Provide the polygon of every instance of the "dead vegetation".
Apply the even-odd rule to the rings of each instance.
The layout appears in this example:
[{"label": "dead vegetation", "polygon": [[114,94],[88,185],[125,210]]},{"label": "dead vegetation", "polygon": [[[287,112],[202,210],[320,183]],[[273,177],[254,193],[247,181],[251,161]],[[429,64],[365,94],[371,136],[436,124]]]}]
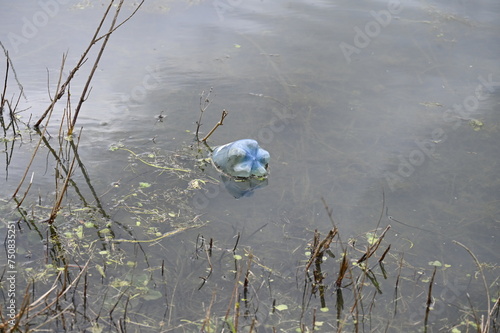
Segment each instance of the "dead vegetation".
[{"label": "dead vegetation", "polygon": [[[60,331],[175,332],[270,332],[287,331],[312,332],[316,331],[337,332],[430,331],[430,327],[439,326],[433,313],[436,302],[446,302],[435,295],[439,283],[435,278],[442,272],[434,266],[429,280],[421,281],[418,272],[426,270],[413,266],[386,241],[392,226],[383,224],[384,200],[381,215],[369,237],[352,242],[343,240],[333,218],[333,212],[324,199],[324,207],[332,229],[326,231],[314,230],[309,239],[293,240],[306,254],[297,259],[295,274],[291,277],[274,268],[252,248],[240,244],[241,234],[237,234],[227,250],[219,239],[205,239],[201,234],[194,240],[193,261],[198,264],[191,272],[185,273],[185,249],[180,246],[175,248],[178,253],[169,252],[160,241],[176,232],[159,234],[152,224],[146,234],[150,239],[138,239],[128,226],[119,226],[130,238],[117,238],[100,196],[94,191],[90,178],[78,153],[82,130],[77,127],[78,116],[91,91],[91,82],[108,41],[114,32],[133,15],[118,23],[118,17],[123,1],[116,5],[111,1],[81,58],[63,79],[67,56],[63,54],[56,86],[50,95],[46,111],[31,125],[31,119],[22,123],[18,106],[24,94],[7,51],[4,49],[6,68],[0,104],[0,123],[2,127],[7,174],[16,140],[22,140],[23,136],[33,136],[35,142],[32,157],[12,198],[19,230],[29,230],[38,235],[36,249],[44,249],[43,264],[33,270],[27,265],[19,276],[18,311],[13,319],[8,317],[4,309],[0,310],[0,330],[7,332],[41,332],[56,329]],[[485,308],[461,304],[462,322],[451,325],[446,323],[440,326],[454,332],[499,332],[499,302],[498,279],[487,281],[484,265],[464,244],[455,242],[470,254],[477,266],[477,274],[484,288]],[[54,187],[49,206],[29,202],[34,175],[30,167],[43,149],[54,164]],[[171,212],[147,206],[154,197],[139,188],[129,194],[136,197],[135,207],[124,198],[116,203],[133,210],[138,215],[154,215],[158,224],[180,216],[179,211]],[[211,91],[200,96],[200,117],[197,123],[196,140],[203,143],[223,122],[227,112],[223,111],[220,121],[200,140],[199,134],[203,113],[210,103]],[[182,321],[175,308],[185,310],[185,290],[192,292],[189,301],[196,299],[201,305]],[[76,72],[85,70],[89,71],[83,90],[73,96],[69,91]],[[149,256],[146,246],[157,246],[170,255],[159,263]],[[55,143],[49,133],[55,111],[61,114]],[[78,207],[64,206],[64,200],[71,189],[81,203]],[[133,158],[150,167],[159,167],[157,155],[154,163],[129,150]],[[187,173],[182,167],[168,164],[157,169],[180,174]],[[83,183],[92,196],[87,198],[74,178],[78,171],[83,177]],[[142,307],[147,301],[156,302],[150,313]],[[17,86],[15,93],[11,93],[10,78],[14,78]],[[7,276],[5,268],[0,276],[0,283],[5,284]],[[99,49],[92,62],[88,57],[93,48]],[[410,303],[424,303],[419,313]],[[172,197],[158,195],[158,201],[166,201]],[[184,231],[188,227],[182,223],[175,231]],[[197,282],[179,290],[186,281]],[[110,19],[109,28],[102,33],[105,23]],[[415,313],[412,321],[404,319]],[[64,219],[65,223],[57,223],[58,218]],[[200,217],[190,215],[189,221]],[[124,252],[131,254],[126,261]],[[267,244],[271,252],[274,244]],[[205,181],[198,180],[197,187]]]}]

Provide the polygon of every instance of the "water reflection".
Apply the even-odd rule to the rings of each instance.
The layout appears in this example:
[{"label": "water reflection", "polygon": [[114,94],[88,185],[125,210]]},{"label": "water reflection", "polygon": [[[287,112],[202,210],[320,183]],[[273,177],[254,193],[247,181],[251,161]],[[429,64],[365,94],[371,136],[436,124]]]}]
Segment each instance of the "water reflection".
[{"label": "water reflection", "polygon": [[252,196],[255,190],[264,187],[268,185],[268,178],[262,179],[253,178],[241,179],[237,179],[225,175],[221,175],[221,179],[227,191],[235,198],[248,197]]},{"label": "water reflection", "polygon": [[[127,283],[148,268],[146,277],[165,290],[164,300],[140,283],[135,290],[142,293],[141,305],[136,305],[132,294],[129,313],[144,313],[145,307],[169,310],[166,327],[175,328],[187,322],[200,328],[200,318],[220,316],[215,308],[229,308],[225,295],[232,285],[216,279],[243,266],[248,267],[234,284],[236,302],[240,281],[244,292],[256,290],[253,300],[261,318],[271,318],[262,329],[295,330],[296,318],[311,324],[315,307],[334,304],[331,291],[337,291],[337,305],[347,301],[348,287],[338,290],[325,273],[345,269],[338,259],[344,251],[335,251],[336,257],[318,256],[318,269],[308,282],[311,292],[298,308],[296,275],[307,259],[303,253],[314,231],[331,229],[319,199],[323,196],[332,206],[346,244],[355,252],[364,251],[361,240],[377,220],[381,193],[385,187],[387,206],[396,218],[382,215],[381,226],[393,224],[386,241],[391,243],[400,263],[387,276],[408,282],[401,297],[424,295],[427,290],[426,272],[430,262],[443,264],[436,274],[443,286],[449,285],[449,276],[457,276],[452,298],[436,289],[437,304],[468,305],[465,291],[470,289],[459,273],[474,273],[474,268],[455,253],[451,240],[458,239],[470,246],[482,261],[498,263],[497,227],[498,205],[498,89],[483,84],[483,94],[475,95],[479,76],[493,82],[499,82],[498,6],[491,0],[481,1],[481,7],[463,3],[406,2],[400,13],[371,31],[378,19],[369,13],[387,10],[387,1],[330,4],[299,0],[292,3],[219,1],[198,2],[174,12],[149,10],[143,12],[118,30],[107,47],[79,124],[84,126],[76,163],[89,172],[74,174],[87,179],[97,213],[110,206],[124,208],[108,220],[103,212],[98,236],[111,244],[101,249],[116,251],[96,254],[100,261],[88,265],[99,289],[92,294],[109,294],[118,302],[127,300]],[[220,194],[218,179],[206,179],[192,172],[180,175],[142,165],[135,155],[109,152],[110,144],[121,142],[152,165],[192,141],[200,92],[214,85],[217,95],[211,110],[230,109],[226,125],[212,138],[216,142],[227,142],[236,137],[255,137],[273,152],[273,184],[260,193],[269,181],[237,181],[220,174],[220,181],[235,199]],[[10,53],[25,89],[27,105],[35,113],[46,108],[48,67],[52,90],[62,51],[71,50],[68,65],[74,65],[93,26],[86,24],[99,13],[99,7],[75,9],[68,5],[46,23],[36,36]],[[78,248],[71,245],[88,238],[94,227],[83,210],[64,215],[53,223],[63,230],[68,249],[81,249],[83,254],[93,247]],[[388,322],[395,331],[416,330],[422,317],[418,303],[398,308],[399,294],[379,301],[399,311]],[[29,145],[18,147],[5,139],[3,147],[10,180],[21,176],[31,153]],[[38,205],[49,197],[55,179],[47,175],[55,166],[53,158],[38,162],[32,190],[40,195]],[[1,21],[5,31],[21,34],[23,18],[31,19],[41,8],[9,5],[8,19]],[[191,244],[201,232],[214,239],[213,253],[195,261],[187,260]],[[375,271],[385,277],[367,275],[365,281],[376,286],[374,293],[392,294],[383,270]],[[202,190],[192,184],[214,186],[195,214],[188,214],[197,203],[187,199]],[[463,105],[474,109],[474,123],[460,112],[450,113],[455,104],[469,102],[474,95],[479,103]],[[193,292],[200,276],[206,276],[207,266],[214,271],[205,291]],[[29,242],[19,234],[19,243],[44,259],[38,242]],[[357,47],[347,63],[340,46],[342,42]],[[457,316],[445,310],[434,316],[444,322],[455,322]],[[470,293],[475,308],[485,308],[480,292]],[[123,179],[120,196],[106,185]],[[213,124],[220,115],[216,111],[207,113],[206,124]],[[173,226],[183,231],[172,238],[163,238]],[[189,156],[176,162],[181,169],[193,162]],[[152,312],[151,328],[165,314]],[[212,314],[205,310],[213,294],[215,300]],[[222,11],[212,3],[234,4]],[[71,85],[75,96],[81,89],[81,82]],[[184,231],[201,218],[211,223],[196,223],[194,230]],[[416,313],[414,322],[406,323],[407,313]],[[30,222],[29,228],[42,230],[45,226]],[[316,314],[327,324],[330,313]],[[234,237],[241,234],[240,248],[234,245]],[[11,183],[0,187],[10,196]],[[371,39],[360,44],[361,31]],[[67,262],[85,263],[76,256]],[[436,134],[433,129],[442,129],[446,137]],[[287,113],[275,116],[277,107]],[[120,244],[112,237],[119,232]],[[245,266],[240,258],[251,258]],[[54,117],[62,117],[59,108]],[[420,284],[412,283],[421,276]],[[95,297],[88,304],[97,304]]]}]

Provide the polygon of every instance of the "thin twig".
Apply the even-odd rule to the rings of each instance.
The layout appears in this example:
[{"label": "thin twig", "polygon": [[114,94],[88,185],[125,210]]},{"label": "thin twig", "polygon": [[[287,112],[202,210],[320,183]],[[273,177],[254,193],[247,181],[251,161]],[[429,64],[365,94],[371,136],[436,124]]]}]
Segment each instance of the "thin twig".
[{"label": "thin twig", "polygon": [[391,247],[391,244],[389,244],[389,245],[383,253],[379,260],[377,261],[380,263],[382,263],[384,259]]},{"label": "thin twig", "polygon": [[24,94],[24,89],[19,80],[14,66],[13,63],[8,54],[8,52],[4,45],[3,45],[1,41],[0,40],[0,45],[2,48],[7,59],[10,64],[11,69],[14,74],[14,76],[15,80],[18,85],[21,94],[26,100],[26,96]]},{"label": "thin twig", "polygon": [[215,290],[212,294],[211,300],[209,305],[206,311],[205,318],[203,321],[202,326],[200,332],[205,332],[205,327],[207,327],[207,329],[210,325],[210,320],[211,310],[215,300],[216,295]]},{"label": "thin twig", "polygon": [[206,141],[215,131],[218,127],[223,125],[223,122],[225,118],[228,114],[228,112],[224,109],[222,112],[221,118],[220,120],[212,129],[202,140],[202,142],[206,142]]},{"label": "thin twig", "polygon": [[240,234],[238,231],[238,233],[235,244],[232,250],[233,254],[235,254],[237,247],[238,244],[240,239]]},{"label": "thin twig", "polygon": [[[46,304],[46,299],[49,295],[57,286],[58,282],[58,278],[62,274],[59,272],[58,276],[54,281],[53,286],[45,294],[41,296],[35,301],[30,304],[29,312],[31,312],[43,302]],[[91,259],[89,259],[81,269],[81,270],[78,274],[68,286],[58,294],[58,298],[60,298],[66,294],[79,280],[80,278],[86,270],[89,264]],[[41,310],[35,314],[31,314],[32,317],[39,315],[56,303],[57,298],[48,304]]]},{"label": "thin twig", "polygon": [[6,52],[6,58],[7,56],[6,63],[5,77],[3,91],[1,95],[0,102],[0,117],[3,113],[3,106],[6,100],[5,99],[6,91],[8,83],[9,64],[8,52]]},{"label": "thin twig", "polygon": [[196,139],[199,143],[200,142],[199,137],[199,130],[202,124],[201,122],[204,113],[210,104],[210,95],[211,95],[213,91],[213,87],[211,87],[208,93],[205,96],[205,91],[203,91],[200,95],[200,114],[199,119],[197,122],[196,135],[195,133]]},{"label": "thin twig", "polygon": [[133,17],[143,4],[145,1],[146,0],[142,0],[141,2],[133,12],[124,20],[110,31],[102,36],[96,39],[95,42],[96,43],[102,39],[106,37],[111,34],[119,28],[129,20]]},{"label": "thin twig", "polygon": [[[68,185],[73,173],[73,171],[76,159],[76,155],[74,155],[72,161],[70,167],[69,167],[63,184],[62,185],[62,189],[59,191],[57,191],[56,197],[56,201],[53,206],[49,219],[46,221],[50,224],[49,225],[53,223],[61,207],[62,201],[67,191]],[[77,149],[78,147],[78,143],[76,148]]]},{"label": "thin twig", "polygon": [[[46,120],[46,125],[40,135],[40,139],[35,147],[30,160],[26,168],[22,178],[12,197],[15,198],[17,194],[25,180],[31,166],[40,147],[44,137],[47,130],[48,124],[50,120],[55,103],[55,99],[54,99],[47,110],[43,117],[38,120],[37,124],[39,124],[44,117],[48,115],[47,122]],[[62,74],[64,66],[66,59],[66,55],[63,55],[57,87],[56,91],[60,91],[62,80]],[[34,127],[37,127],[36,123]]]},{"label": "thin twig", "polygon": [[[87,81],[81,94],[79,102],[75,110],[74,116],[72,121],[70,125],[70,129],[67,135],[72,135],[73,130],[82,105],[87,97],[87,91],[89,88],[92,79],[105,48],[113,30],[124,0],[121,0],[117,7],[108,33],[105,37],[98,54],[94,62],[94,66],[93,66],[89,75]],[[109,6],[111,7],[113,2],[111,1]],[[105,15],[109,12],[109,7],[108,8]],[[94,39],[93,44],[97,41]]]},{"label": "thin twig", "polygon": [[[487,305],[488,307],[487,312],[488,314],[492,313],[492,311],[490,303],[490,295],[489,290],[485,276],[483,270],[483,268],[478,259],[475,255],[468,247],[461,243],[455,240],[453,240],[454,243],[464,248],[471,256],[474,259],[475,263],[479,270],[482,278],[484,287],[485,289]],[[484,332],[489,332],[490,321],[488,317],[488,320],[484,327],[481,328],[483,333]]]},{"label": "thin twig", "polygon": [[436,266],[434,266],[434,270],[430,281],[428,295],[426,305],[426,309],[424,323],[424,333],[428,332],[427,331],[427,328],[428,318],[432,303],[433,303],[432,298],[433,300],[432,293],[432,289],[436,272]]},{"label": "thin twig", "polygon": [[358,264],[368,259],[375,253],[384,237],[386,233],[391,227],[389,224],[383,231],[381,235],[379,236],[377,240],[373,245],[369,247],[365,254],[357,261]]},{"label": "thin twig", "polygon": [[[347,259],[347,254],[346,250],[344,250],[337,279],[335,283],[337,289],[341,287],[342,281],[344,278],[345,274],[347,271],[349,267]],[[357,288],[353,288],[353,290],[355,289]]]},{"label": "thin twig", "polygon": [[208,265],[209,263],[209,268],[207,276],[203,277],[200,276],[200,277],[203,281],[199,288],[197,289],[199,290],[202,288],[210,277],[213,271],[213,266],[210,258],[209,249],[207,245],[204,244],[202,245],[207,257]]},{"label": "thin twig", "polygon": [[337,233],[337,230],[335,226],[334,228],[330,230],[328,234],[313,250],[314,250],[305,268],[305,272],[306,270],[307,272],[315,258],[317,258],[320,252],[329,248],[329,246],[333,240],[333,239]]},{"label": "thin twig", "polygon": [[229,300],[228,309],[227,307],[226,313],[224,318],[224,322],[227,322],[228,319],[231,311],[231,307],[234,300],[236,300],[238,292],[239,283],[240,283],[239,279],[241,274],[241,267],[240,267],[236,269],[235,283],[233,287],[233,290],[231,296]]}]

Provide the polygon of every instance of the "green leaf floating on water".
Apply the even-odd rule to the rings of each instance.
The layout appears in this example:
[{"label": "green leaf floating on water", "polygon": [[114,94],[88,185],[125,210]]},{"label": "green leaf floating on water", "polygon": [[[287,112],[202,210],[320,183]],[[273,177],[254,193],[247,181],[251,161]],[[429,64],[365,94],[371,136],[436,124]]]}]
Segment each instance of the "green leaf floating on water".
[{"label": "green leaf floating on water", "polygon": [[442,265],[442,263],[441,262],[436,260],[437,261],[432,261],[428,263],[428,264],[432,266],[441,267]]},{"label": "green leaf floating on water", "polygon": [[275,309],[279,311],[287,310],[288,308],[288,306],[284,304],[279,304],[281,305],[277,305],[276,304]]},{"label": "green leaf floating on water", "polygon": [[372,245],[377,242],[379,238],[378,238],[376,234],[372,232],[367,232],[366,235],[367,240],[370,245]]},{"label": "green leaf floating on water", "polygon": [[83,238],[83,225],[78,226],[75,230],[75,232],[78,238],[81,239]]},{"label": "green leaf floating on water", "polygon": [[140,188],[148,188],[152,185],[150,183],[144,182],[140,182],[139,185]]},{"label": "green leaf floating on water", "polygon": [[98,264],[95,266],[97,270],[101,275],[102,277],[106,277],[106,275],[104,271],[104,268],[100,265]]},{"label": "green leaf floating on water", "polygon": [[90,328],[91,333],[101,333],[103,330],[103,328],[99,326],[96,323],[94,327],[93,325],[91,329]]},{"label": "green leaf floating on water", "polygon": [[471,119],[470,121],[469,119],[469,124],[473,129],[475,131],[480,131],[484,124],[480,120],[476,119]]},{"label": "green leaf floating on water", "polygon": [[99,229],[99,234],[102,235],[111,233],[111,230],[107,228],[105,228],[100,230]]},{"label": "green leaf floating on water", "polygon": [[129,287],[130,286],[130,282],[128,281],[122,280],[118,278],[116,278],[116,279],[112,281],[110,285],[115,288]]},{"label": "green leaf floating on water", "polygon": [[154,290],[148,290],[148,292],[144,295],[142,295],[142,298],[145,300],[154,300],[158,299],[162,297],[162,293],[160,291]]}]

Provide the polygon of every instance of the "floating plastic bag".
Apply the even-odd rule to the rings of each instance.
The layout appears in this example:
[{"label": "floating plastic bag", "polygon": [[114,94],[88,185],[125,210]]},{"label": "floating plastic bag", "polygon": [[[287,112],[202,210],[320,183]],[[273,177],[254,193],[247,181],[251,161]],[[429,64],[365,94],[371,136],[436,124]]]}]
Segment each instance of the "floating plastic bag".
[{"label": "floating plastic bag", "polygon": [[243,139],[220,146],[215,148],[211,157],[213,163],[218,170],[229,176],[240,179],[253,178],[266,178],[268,174],[268,166],[270,155],[267,151],[259,147],[257,141],[250,139]]}]

